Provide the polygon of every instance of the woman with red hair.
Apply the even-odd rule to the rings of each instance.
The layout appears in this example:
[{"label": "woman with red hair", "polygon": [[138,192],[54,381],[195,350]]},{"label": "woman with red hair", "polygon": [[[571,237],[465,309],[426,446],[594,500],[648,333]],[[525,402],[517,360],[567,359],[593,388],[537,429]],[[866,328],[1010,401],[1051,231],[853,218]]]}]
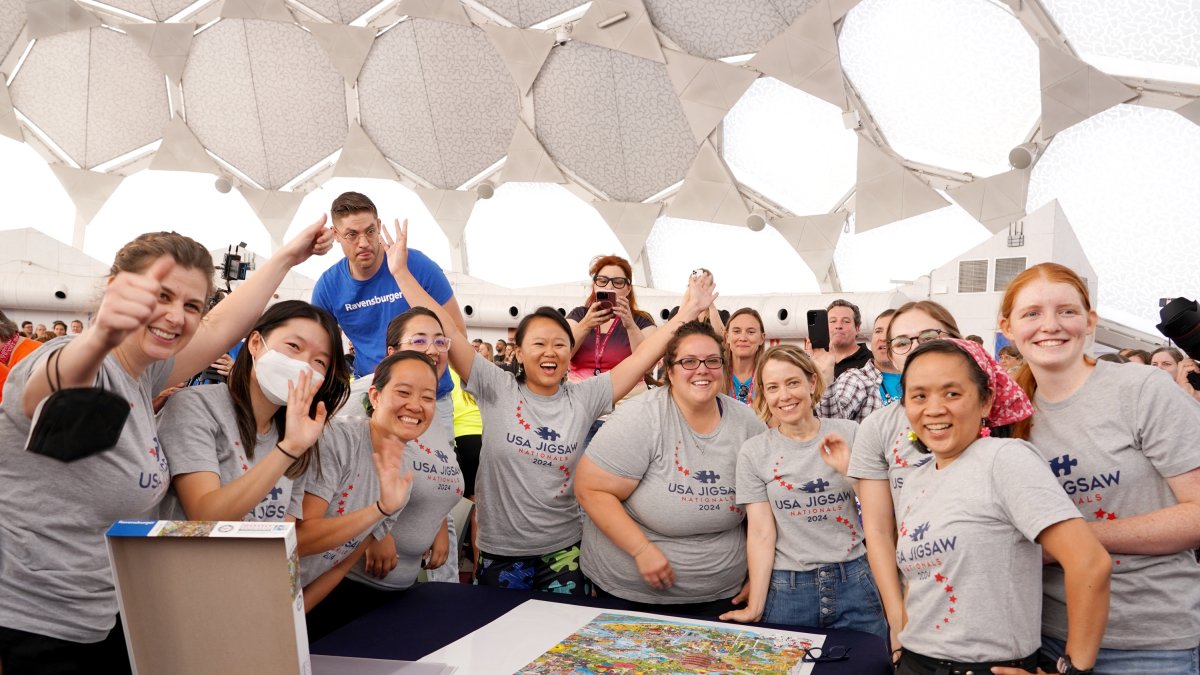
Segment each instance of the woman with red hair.
[{"label": "woman with red hair", "polygon": [[[630,263],[620,256],[608,255],[594,258],[589,268],[592,286],[584,305],[575,308],[566,316],[575,340],[568,377],[573,381],[580,381],[607,372],[631,354],[648,334],[655,329],[655,323],[648,313],[638,310]],[[598,297],[598,293],[610,293],[612,298]]]},{"label": "woman with red hair", "polygon": [[[1074,271],[1056,263],[1044,263],[1027,269],[1010,283],[1001,304],[999,327],[1025,357],[1016,379],[1033,402],[1033,418],[1016,426],[1015,435],[1032,441],[1113,561],[1110,618],[1095,663],[1095,673],[1147,673],[1198,674],[1200,655],[1200,567],[1191,551],[1200,546],[1200,456],[1193,437],[1200,424],[1200,410],[1163,371],[1096,361],[1086,354],[1099,317],[1090,304],[1087,285]],[[1059,660],[1058,673],[1076,672],[1092,663],[1069,663],[1077,655],[1066,653],[1067,590],[1062,569],[1056,563],[1045,568],[1042,614],[1042,654],[1049,662]]]}]

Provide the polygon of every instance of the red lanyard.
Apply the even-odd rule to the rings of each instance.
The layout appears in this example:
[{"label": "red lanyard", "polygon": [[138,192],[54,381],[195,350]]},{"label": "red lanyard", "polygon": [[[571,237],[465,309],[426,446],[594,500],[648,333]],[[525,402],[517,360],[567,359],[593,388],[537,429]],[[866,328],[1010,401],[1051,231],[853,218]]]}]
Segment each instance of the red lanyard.
[{"label": "red lanyard", "polygon": [[593,375],[598,376],[601,372],[601,360],[608,341],[612,336],[619,322],[619,318],[614,318],[613,322],[602,343],[600,339],[601,332],[599,324],[596,327],[596,334],[594,342],[594,352],[595,358]]}]

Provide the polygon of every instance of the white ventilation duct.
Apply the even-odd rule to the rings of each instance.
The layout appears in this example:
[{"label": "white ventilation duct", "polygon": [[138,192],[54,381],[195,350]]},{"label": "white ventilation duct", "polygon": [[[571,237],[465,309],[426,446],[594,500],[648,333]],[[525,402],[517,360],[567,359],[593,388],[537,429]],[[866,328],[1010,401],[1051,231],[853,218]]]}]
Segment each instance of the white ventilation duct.
[{"label": "white ventilation duct", "polygon": [[8,310],[36,310],[86,313],[95,309],[98,305],[101,295],[103,279],[41,272],[6,272],[0,276],[0,306]]}]

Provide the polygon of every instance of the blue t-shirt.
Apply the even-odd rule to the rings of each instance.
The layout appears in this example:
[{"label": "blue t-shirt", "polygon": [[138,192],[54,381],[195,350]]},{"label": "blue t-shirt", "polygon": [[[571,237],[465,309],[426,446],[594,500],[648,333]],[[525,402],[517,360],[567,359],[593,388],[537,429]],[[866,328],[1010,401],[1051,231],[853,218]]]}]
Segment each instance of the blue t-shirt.
[{"label": "blue t-shirt", "polygon": [[[382,264],[377,272],[369,280],[358,280],[351,277],[348,259],[343,259],[323,273],[315,285],[311,303],[330,312],[355,346],[355,377],[370,377],[379,363],[386,355],[386,328],[394,317],[410,309],[410,305],[403,297],[389,269],[385,253]],[[408,267],[421,286],[438,304],[444,304],[453,297],[453,290],[442,269],[420,250],[410,249]],[[446,372],[439,382],[437,394],[440,399],[454,388],[450,376]]]}]

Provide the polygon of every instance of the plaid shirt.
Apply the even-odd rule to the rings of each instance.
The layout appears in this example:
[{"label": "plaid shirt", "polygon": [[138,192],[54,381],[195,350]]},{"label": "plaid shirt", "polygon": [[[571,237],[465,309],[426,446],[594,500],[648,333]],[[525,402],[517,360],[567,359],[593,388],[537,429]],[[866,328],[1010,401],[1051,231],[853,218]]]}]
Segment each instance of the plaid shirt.
[{"label": "plaid shirt", "polygon": [[872,359],[862,368],[848,370],[836,379],[832,386],[826,389],[817,407],[818,416],[824,418],[848,419],[861,423],[869,414],[885,406],[881,394],[882,374],[874,364]]}]

